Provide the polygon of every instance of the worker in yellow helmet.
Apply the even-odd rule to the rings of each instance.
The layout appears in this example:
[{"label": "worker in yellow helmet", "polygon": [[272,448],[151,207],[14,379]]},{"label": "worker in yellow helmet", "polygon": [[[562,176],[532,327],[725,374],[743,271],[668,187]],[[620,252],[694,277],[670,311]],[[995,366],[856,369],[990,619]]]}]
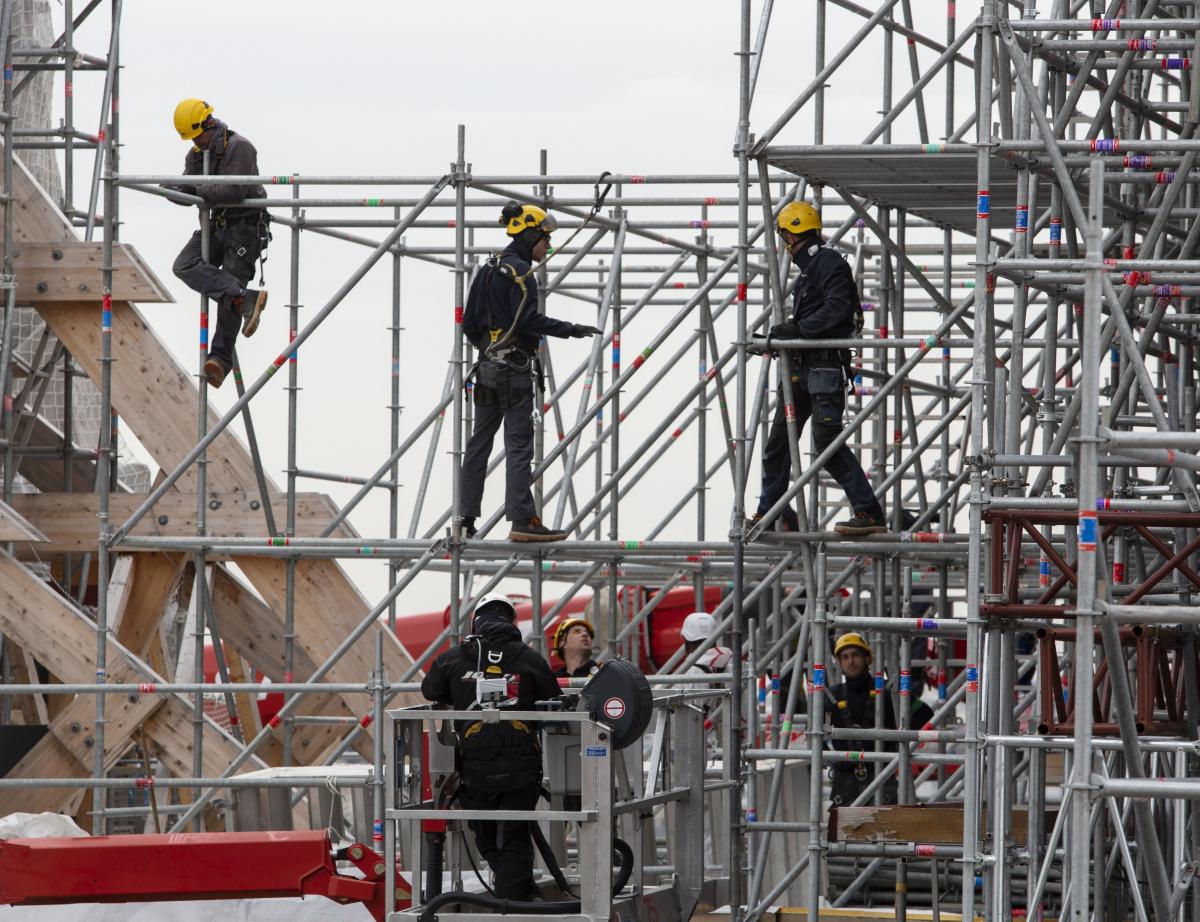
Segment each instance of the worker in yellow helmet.
[{"label": "worker in yellow helmet", "polygon": [[[267,302],[267,291],[247,287],[270,238],[267,212],[260,208],[241,205],[245,199],[266,197],[262,185],[235,183],[201,184],[183,183],[167,187],[202,198],[211,211],[208,260],[203,259],[200,230],[196,230],[174,262],[173,273],[192,289],[214,300],[218,304],[216,330],[202,371],[210,386],[220,387],[233,364],[233,354],[239,329],[247,338],[256,331]],[[257,151],[252,143],[213,116],[213,107],[203,99],[189,98],[179,103],[174,112],[174,126],[181,139],[189,143],[184,176],[204,175],[204,160],[207,152],[209,175],[250,176],[258,174]]]},{"label": "worker in yellow helmet", "polygon": [[511,525],[509,540],[520,542],[548,542],[566,539],[568,533],[546,527],[539,517],[532,495],[531,464],[534,452],[534,375],[538,350],[542,336],[586,338],[603,332],[594,326],[555,319],[539,312],[534,266],[545,259],[558,221],[542,208],[513,201],[505,205],[499,219],[510,241],[500,256],[489,260],[474,277],[462,318],[463,333],[480,353],[473,387],[475,410],[473,430],[465,451],[462,470],[462,534],[469,539],[476,535],[475,521],[481,512],[485,475],[494,437],[503,423],[506,475],[505,514]]},{"label": "worker in yellow helmet", "polygon": [[[862,314],[856,283],[845,259],[821,240],[821,218],[812,206],[804,202],[791,202],[780,210],[775,225],[799,273],[792,289],[792,312],[788,320],[771,328],[765,348],[772,349],[772,340],[855,338],[861,332]],[[812,417],[812,454],[820,454],[842,431],[847,382],[852,379],[849,349],[819,349],[793,349],[792,386],[797,434]],[[839,534],[861,536],[886,531],[884,511],[855,455],[844,444],[826,464],[826,468],[845,492],[853,513],[848,520],[834,526]],[[763,452],[762,489],[754,521],[758,521],[784,494],[791,480],[786,407],[781,386],[771,429]],[[779,518],[779,529],[785,531],[800,530],[796,512],[788,507]]]},{"label": "worker in yellow helmet", "polygon": [[[860,633],[848,632],[839,637],[833,649],[844,680],[829,688],[827,700],[830,722],[834,728],[847,729],[875,728],[876,724],[876,696],[883,695],[884,729],[896,729],[897,724],[891,698],[882,686],[882,671],[878,672],[880,682],[873,681],[870,670],[874,652]],[[849,805],[868,787],[875,777],[875,764],[857,760],[832,762],[832,805]],[[856,752],[874,752],[875,740],[842,737],[832,739],[833,750]],[[882,786],[884,803],[897,803],[897,782],[894,776],[887,779]],[[895,751],[896,743],[886,743],[883,748],[887,751]]]},{"label": "worker in yellow helmet", "polygon": [[553,673],[558,678],[586,678],[598,672],[599,666],[592,657],[595,632],[590,622],[581,618],[566,618],[560,622],[555,631],[553,648],[556,655],[562,660],[564,665]]}]

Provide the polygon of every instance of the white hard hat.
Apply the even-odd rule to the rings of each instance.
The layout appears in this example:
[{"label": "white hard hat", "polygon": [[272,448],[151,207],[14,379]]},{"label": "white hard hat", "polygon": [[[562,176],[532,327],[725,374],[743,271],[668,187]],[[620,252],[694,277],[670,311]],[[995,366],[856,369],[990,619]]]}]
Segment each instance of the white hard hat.
[{"label": "white hard hat", "polygon": [[516,611],[515,607],[509,599],[506,594],[499,592],[492,592],[482,597],[476,605],[473,613],[473,617],[477,617],[483,610],[487,606],[492,603],[498,602],[502,603],[508,607],[510,619],[515,619],[516,615]]},{"label": "white hard hat", "polygon": [[699,611],[690,614],[685,618],[681,630],[681,635],[685,641],[693,642],[703,640],[712,636],[716,631],[717,624],[713,616],[707,612]]}]

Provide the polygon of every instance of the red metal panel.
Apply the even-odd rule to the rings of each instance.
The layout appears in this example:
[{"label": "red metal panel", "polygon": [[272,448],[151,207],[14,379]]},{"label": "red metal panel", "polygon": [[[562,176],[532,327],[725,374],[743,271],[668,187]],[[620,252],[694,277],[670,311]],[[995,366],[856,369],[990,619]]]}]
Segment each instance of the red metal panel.
[{"label": "red metal panel", "polygon": [[[376,919],[383,919],[383,860],[366,846],[354,845],[347,852],[367,879],[339,875],[333,860],[330,843],[324,831],[269,831],[248,833],[215,833],[24,839],[0,842],[0,903],[29,904],[255,898],[320,895],[342,902],[363,902]],[[407,893],[407,886],[400,885],[397,892]]]}]

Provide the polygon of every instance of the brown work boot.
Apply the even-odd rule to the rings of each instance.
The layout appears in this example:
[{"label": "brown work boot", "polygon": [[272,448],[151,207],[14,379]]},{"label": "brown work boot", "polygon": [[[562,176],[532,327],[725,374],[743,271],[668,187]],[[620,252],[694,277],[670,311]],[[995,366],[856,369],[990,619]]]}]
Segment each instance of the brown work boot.
[{"label": "brown work boot", "polygon": [[221,360],[213,356],[210,356],[205,362],[203,368],[203,375],[209,385],[215,388],[219,388],[222,384],[225,378],[228,373],[229,369]]},{"label": "brown work boot", "polygon": [[268,298],[267,290],[243,289],[242,295],[231,300],[234,308],[243,319],[242,330],[242,335],[248,338],[254,334],[258,327],[262,313],[265,309]]},{"label": "brown work boot", "polygon": [[564,540],[568,537],[568,533],[564,531],[551,530],[544,526],[539,517],[534,516],[527,523],[521,524],[514,523],[510,531],[509,541],[530,543],[537,542],[552,542]]},{"label": "brown work boot", "polygon": [[881,510],[874,511],[856,511],[847,521],[839,523],[835,526],[835,531],[839,534],[849,536],[865,536],[878,533],[883,533],[887,531],[885,519]]}]

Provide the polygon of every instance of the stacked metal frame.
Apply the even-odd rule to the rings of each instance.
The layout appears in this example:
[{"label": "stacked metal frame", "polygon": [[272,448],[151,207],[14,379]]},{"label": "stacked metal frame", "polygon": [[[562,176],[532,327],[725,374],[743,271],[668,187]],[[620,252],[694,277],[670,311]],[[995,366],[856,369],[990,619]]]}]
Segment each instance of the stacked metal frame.
[{"label": "stacked metal frame", "polygon": [[[724,867],[735,918],[756,919],[799,892],[812,919],[825,903],[890,902],[899,918],[952,892],[964,917],[1036,916],[1200,919],[1194,869],[1200,848],[1195,757],[1200,713],[1196,644],[1200,502],[1196,490],[1196,257],[1197,53],[1200,25],[1193,2],[986,1],[965,20],[950,0],[941,37],[920,29],[930,11],[896,0],[867,9],[849,0],[815,0],[813,79],[779,117],[755,135],[751,115],[773,3],[739,5],[739,95],[734,174],[607,176],[619,194],[542,272],[540,293],[583,303],[606,332],[567,375],[545,350],[536,472],[541,507],[572,539],[540,548],[487,539],[503,510],[485,516],[477,540],[463,537],[459,468],[472,417],[466,384],[473,357],[460,324],[471,273],[491,248],[473,239],[508,197],[554,209],[568,233],[585,221],[597,176],[548,172],[493,177],[474,173],[461,128],[451,169],[441,176],[256,176],[290,195],[257,201],[290,231],[289,340],[270,365],[243,385],[233,406],[209,427],[202,389],[196,443],[124,522],[108,522],[114,442],[101,426],[97,683],[60,688],[97,697],[95,792],[138,783],[104,776],[105,694],[192,694],[196,777],[154,780],[157,785],[196,788],[174,828],[185,829],[276,732],[289,744],[304,695],[325,690],[370,695],[373,720],[356,721],[326,760],[342,756],[447,638],[460,634],[474,601],[509,577],[529,581],[536,639],[574,596],[590,591],[607,655],[639,655],[648,617],[674,587],[725,585],[716,634],[698,650],[656,663],[663,684],[718,642],[734,651],[712,792],[728,791]],[[752,338],[786,315],[789,268],[770,231],[775,210],[801,196],[821,206],[828,239],[852,260],[868,306],[869,330],[847,342],[859,365],[843,437],[820,453],[791,452],[792,486],[766,518],[792,503],[802,529],[782,536],[746,519],[745,498],[780,379],[784,418],[795,419],[789,369],[808,343],[785,343],[776,358],[751,355]],[[391,270],[390,454],[371,471],[314,472],[297,457],[299,350],[380,262]],[[203,778],[203,692],[235,693],[256,685],[202,682],[203,645],[217,624],[205,615],[206,559],[213,554],[286,560],[284,709],[217,778]],[[144,689],[103,683],[110,557],[150,549],[193,554],[197,583],[195,681]],[[261,536],[208,537],[200,502],[196,537],[133,536],[132,529],[236,420],[248,434],[265,513]],[[306,681],[293,681],[296,562],[366,556],[388,567],[388,590]],[[960,804],[962,822],[952,839],[830,840],[825,771],[842,758],[879,766],[860,803],[881,805],[884,778],[898,774],[900,804]],[[404,675],[387,676],[381,661],[361,685],[323,681],[333,664],[382,618],[397,621],[407,586],[421,573],[446,573],[450,623]],[[452,346],[441,390],[403,383],[416,423],[401,417],[401,267],[412,260],[453,270]],[[115,159],[118,0],[104,90],[112,123],[98,140],[65,128],[69,178],[72,147],[100,144],[87,209],[72,214],[89,233],[102,216],[109,282],[120,190],[150,192],[195,205],[203,201],[159,188],[176,177],[121,175]],[[865,630],[876,650],[877,726],[893,695],[899,728],[844,732],[826,726],[834,635]],[[882,41],[882,117],[860,144],[826,144],[826,83],[853,55]],[[858,452],[892,518],[890,534],[843,540],[828,529],[843,504],[820,475],[841,443]],[[287,513],[275,522],[251,422],[254,400],[288,364]],[[306,324],[299,324],[301,242],[312,233],[367,248],[368,256]],[[307,478],[360,486],[321,537],[296,537],[296,485]],[[387,536],[335,538],[336,524],[378,496],[387,504]],[[447,413],[452,471],[445,508],[425,509]],[[926,727],[910,726],[913,671],[936,675],[936,708]],[[786,771],[807,765],[807,820],[783,819]],[[781,836],[805,841],[808,855],[776,879],[766,869]],[[709,538],[710,489],[728,473],[728,535]],[[427,456],[415,491],[401,487],[399,463],[425,441]],[[830,57],[831,10],[856,18],[850,41]],[[944,94],[944,132],[931,141],[927,107],[937,80]],[[895,42],[906,39],[910,86],[894,98]],[[638,539],[626,539],[632,502],[660,516]],[[783,145],[779,137],[811,111],[813,144]],[[679,495],[648,494],[643,482],[670,465]],[[687,431],[697,434],[694,467],[668,454]],[[875,751],[847,753],[825,746],[834,739],[870,740]],[[370,187],[370,197],[317,197],[322,187]],[[956,111],[964,72],[975,82],[971,112]],[[105,410],[111,407],[109,324],[101,384]],[[6,208],[5,277],[12,279],[13,220]],[[383,754],[376,745],[375,805],[381,819]],[[621,342],[641,344],[633,362],[621,363]],[[6,120],[6,178],[12,175],[13,138]],[[77,779],[40,779],[42,786],[78,786]],[[936,641],[914,659],[912,638]],[[38,687],[9,683],[6,697]]]}]

